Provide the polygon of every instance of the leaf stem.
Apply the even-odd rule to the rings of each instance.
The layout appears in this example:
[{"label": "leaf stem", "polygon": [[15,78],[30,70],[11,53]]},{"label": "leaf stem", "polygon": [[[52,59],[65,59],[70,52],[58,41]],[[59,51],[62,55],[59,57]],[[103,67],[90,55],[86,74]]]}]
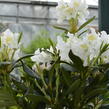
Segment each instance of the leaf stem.
[{"label": "leaf stem", "polygon": [[56,70],[56,92],[55,103],[57,103],[58,99],[58,94],[59,96],[58,90],[59,92],[59,79],[58,68]]},{"label": "leaf stem", "polygon": [[45,96],[48,101],[51,101],[51,99],[46,93],[43,87],[42,89],[38,82],[36,78],[35,81],[35,82],[37,86],[40,90]]},{"label": "leaf stem", "polygon": [[48,87],[44,79],[43,74],[42,72],[41,74],[41,78],[44,86],[47,90]]}]

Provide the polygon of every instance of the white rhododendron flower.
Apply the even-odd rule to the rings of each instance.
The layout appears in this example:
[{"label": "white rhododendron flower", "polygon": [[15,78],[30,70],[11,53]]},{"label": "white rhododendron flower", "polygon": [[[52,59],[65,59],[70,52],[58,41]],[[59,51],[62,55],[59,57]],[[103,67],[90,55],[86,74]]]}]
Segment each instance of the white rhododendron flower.
[{"label": "white rhododendron flower", "polygon": [[47,63],[51,61],[52,59],[52,57],[50,53],[46,53],[45,51],[40,51],[40,49],[39,49],[35,51],[35,55],[31,57],[32,61],[38,63],[38,64],[43,63]]},{"label": "white rhododendron flower", "polygon": [[[36,63],[36,64],[40,66],[41,69],[49,69],[51,66],[51,62],[53,61],[52,52],[53,54],[53,49],[51,46],[49,50],[48,48],[47,51],[42,50],[44,49],[39,50],[41,49],[37,49],[35,52],[35,55],[31,57],[31,60]],[[37,68],[34,64],[33,69],[37,69]]]},{"label": "white rhododendron flower", "polygon": [[1,60],[7,60],[8,61],[13,60],[17,60],[19,58],[20,48],[20,43],[18,43],[19,37],[19,33],[15,33],[11,32],[8,28],[6,31],[2,33],[0,37],[1,39],[1,46],[0,50],[1,48],[0,52],[1,56]]},{"label": "white rhododendron flower", "polygon": [[58,55],[60,55],[62,60],[66,60],[68,62],[70,59],[68,55],[68,51],[69,53],[71,46],[70,48],[70,44],[63,41],[62,37],[58,36],[57,39],[57,47],[56,45],[57,50],[61,53]]},{"label": "white rhododendron flower", "polygon": [[109,35],[104,31],[102,31],[100,35],[101,36],[101,40],[106,43],[109,43]]},{"label": "white rhododendron flower", "polygon": [[[96,33],[94,29],[91,29],[91,32],[86,35],[83,37],[78,38],[77,36],[69,33],[67,34],[68,38],[67,41],[65,41],[60,37],[58,37],[57,41],[57,45],[56,47],[60,52],[61,61],[62,60],[69,62],[71,61],[69,57],[69,52],[71,49],[73,53],[81,58],[84,62],[84,66],[86,66],[90,63],[87,62],[91,62],[91,60],[95,58],[99,55],[100,51],[101,44],[103,43],[105,46],[105,44],[109,44],[109,35],[107,35],[107,33],[103,31],[104,32],[98,33]],[[107,50],[107,51],[103,53],[101,57],[102,57],[102,60],[104,63],[109,62],[109,50]]]},{"label": "white rhododendron flower", "polygon": [[[104,31],[102,31],[100,35],[101,37],[101,41],[105,43],[109,44],[109,35]],[[101,57],[102,57],[102,59],[104,62],[105,63],[109,62],[109,49],[104,53],[103,53]]]},{"label": "white rhododendron flower", "polygon": [[20,34],[16,33],[11,32],[8,28],[6,31],[2,33],[1,38],[1,46],[7,46],[9,48],[18,48],[18,41],[19,35]]},{"label": "white rhododendron flower", "polygon": [[62,0],[60,2],[59,0],[58,6],[56,8],[58,20],[58,23],[61,23],[65,20],[70,20],[72,18],[76,19],[74,18],[78,17],[78,21],[79,23],[84,22],[86,17],[87,17],[88,13],[87,9],[88,7],[88,6],[85,1],[86,0],[70,0],[70,2],[65,2]]}]

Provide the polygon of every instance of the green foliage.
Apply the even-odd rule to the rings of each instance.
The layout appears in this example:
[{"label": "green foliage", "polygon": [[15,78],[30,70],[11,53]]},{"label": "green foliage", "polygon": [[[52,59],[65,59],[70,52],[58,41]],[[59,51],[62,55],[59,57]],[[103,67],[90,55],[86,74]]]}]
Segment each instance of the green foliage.
[{"label": "green foliage", "polygon": [[73,63],[73,66],[81,71],[82,71],[83,67],[83,61],[77,56],[73,54],[71,50],[70,49],[69,56]]},{"label": "green foliage", "polygon": [[0,109],[3,107],[8,107],[12,106],[17,105],[17,104],[13,97],[12,93],[9,92],[9,90],[7,90],[4,88],[5,89],[1,88],[0,89]]},{"label": "green foliage", "polygon": [[18,42],[19,44],[22,38],[23,33],[21,32],[19,35]]},{"label": "green foliage", "polygon": [[30,43],[27,47],[22,49],[23,52],[27,54],[29,54],[34,53],[36,49],[41,48],[49,48],[51,44],[50,45],[49,38],[50,40],[49,32],[45,31],[47,30],[43,30],[39,32],[36,36]]},{"label": "green foliage", "polygon": [[78,28],[77,33],[79,31],[89,24],[91,23],[89,22],[92,22],[95,18],[95,16],[93,17],[88,20]]},{"label": "green foliage", "polygon": [[[78,21],[77,19],[70,19],[69,22],[70,29],[69,30],[65,28],[57,26],[52,26],[57,29],[62,30],[66,33],[69,32],[75,34],[76,33],[85,27],[92,22],[95,18],[95,16],[89,19],[79,27],[77,29]],[[87,30],[83,31],[86,32],[86,31]],[[81,34],[82,34],[82,33],[81,32]]]},{"label": "green foliage", "polygon": [[[41,31],[34,40],[33,39],[27,48],[23,48],[22,50],[26,55],[22,57],[15,61],[9,62],[3,60],[3,62],[0,62],[0,108],[9,109],[50,109],[48,108],[55,109],[99,109],[104,104],[109,103],[108,99],[109,97],[108,82],[109,84],[109,63],[99,63],[102,54],[109,49],[109,44],[101,44],[99,55],[93,59],[92,60],[89,65],[84,67],[82,59],[74,54],[70,49],[70,51],[68,55],[70,59],[70,62],[68,62],[61,60],[59,52],[60,53],[61,51],[56,50],[55,43],[47,36],[49,36],[48,32],[44,31]],[[49,69],[45,69],[41,68],[41,64],[37,65],[36,63],[36,67],[37,67],[36,71],[32,70],[31,60],[24,60],[29,58],[32,56],[36,49],[40,48],[44,48],[46,49],[50,47],[52,45],[54,52],[50,54],[54,55],[53,56],[53,62],[50,63],[51,67]],[[70,19],[69,22],[70,26],[68,31],[66,28],[60,27],[55,26],[55,28],[60,29],[66,31],[63,35],[64,40],[66,41],[67,37],[66,32],[75,33],[82,29],[92,21],[96,17],[93,17],[87,21],[77,29],[78,21],[77,19]],[[9,74],[15,69],[20,73],[22,74],[19,81]],[[19,43],[22,35],[22,32],[19,36],[18,44]],[[87,31],[85,29],[79,36],[85,32]],[[44,64],[47,66],[47,63]]]},{"label": "green foliage", "polygon": [[[22,62],[22,65],[25,72],[24,75],[25,75],[23,80],[26,81],[22,84],[21,82],[18,86],[17,84],[16,86],[20,91],[23,84],[24,85],[23,87],[28,89],[28,93],[27,93],[24,88],[23,96],[27,95],[26,96],[27,101],[26,102],[27,104],[25,105],[29,104],[28,108],[26,106],[27,109],[32,108],[30,109],[36,109],[34,108],[40,109],[40,106],[45,108],[47,106],[52,108],[53,109],[61,109],[65,108],[72,109],[88,109],[92,108],[92,109],[96,108],[97,109],[101,106],[102,102],[99,101],[104,100],[100,97],[102,96],[108,91],[106,85],[108,81],[108,77],[106,74],[105,70],[102,69],[102,73],[100,67],[95,69],[96,68],[90,68],[90,66],[89,66],[86,68],[82,66],[83,64],[82,60],[78,57],[76,56],[70,51],[69,55],[70,59],[71,57],[72,63],[68,64],[71,68],[72,66],[72,71],[67,71],[66,68],[62,67],[60,67],[62,61],[61,61],[59,57],[57,57],[57,58],[49,71],[48,70],[40,71],[38,72],[39,76],[37,76],[37,72],[32,71],[29,67]],[[82,68],[82,70],[79,69]],[[20,106],[23,107],[23,105]],[[26,108],[21,108],[24,109]]]},{"label": "green foliage", "polygon": [[57,26],[53,26],[54,28],[65,31],[67,34],[68,30],[65,28]]},{"label": "green foliage", "polygon": [[1,47],[1,36],[0,38],[0,49]]}]

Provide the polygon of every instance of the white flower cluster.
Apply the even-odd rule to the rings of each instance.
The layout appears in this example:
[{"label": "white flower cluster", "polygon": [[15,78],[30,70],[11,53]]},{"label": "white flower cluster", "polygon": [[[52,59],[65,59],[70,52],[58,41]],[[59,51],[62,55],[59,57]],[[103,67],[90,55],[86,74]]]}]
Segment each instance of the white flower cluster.
[{"label": "white flower cluster", "polygon": [[14,59],[18,59],[19,57],[20,48],[18,47],[20,47],[20,43],[18,43],[19,38],[19,34],[18,33],[14,33],[12,32],[8,29],[0,35],[0,41],[1,41],[0,45],[1,43],[0,47],[1,45],[0,50],[0,59],[1,61],[3,57],[8,59],[8,61],[12,59],[13,58]]},{"label": "white flower cluster", "polygon": [[70,2],[65,2],[62,0],[60,2],[59,0],[58,6],[56,8],[58,20],[58,23],[61,23],[65,20],[70,20],[71,18],[75,19],[77,16],[78,19],[78,21],[81,25],[81,23],[85,22],[85,20],[88,14],[88,9],[87,11],[88,6],[85,1],[86,0],[70,0]]},{"label": "white flower cluster", "polygon": [[51,62],[53,61],[52,52],[53,54],[53,49],[51,46],[49,50],[48,48],[46,51],[42,48],[41,50],[39,49],[38,48],[35,52],[35,55],[31,57],[31,60],[36,63],[35,64],[33,67],[34,70],[37,70],[36,64],[40,66],[42,70],[43,69],[49,69],[51,66]]},{"label": "white flower cluster", "polygon": [[[91,29],[91,32],[86,32],[86,34],[82,34],[79,38],[78,36],[78,32],[77,32],[73,34],[70,34],[74,32],[71,32],[67,34],[68,38],[65,42],[62,38],[62,37],[59,36],[57,39],[57,43],[56,47],[57,51],[59,51],[61,59],[61,60],[69,62],[71,61],[69,57],[69,53],[71,49],[72,51],[75,55],[80,57],[83,61],[84,62],[84,66],[86,66],[90,64],[90,62],[99,56],[102,43],[104,47],[105,44],[109,44],[109,35],[104,31],[103,31],[100,33],[96,33],[94,29]],[[65,2],[62,0],[61,0],[56,8],[58,16],[58,22],[61,23],[65,20],[77,19],[79,23],[81,23],[85,22],[86,17],[88,14],[87,8],[88,8],[87,4],[86,4],[85,0],[70,0],[70,2]],[[53,59],[52,55],[49,53],[45,51],[41,50],[41,52],[38,48],[38,50],[36,50],[35,54],[32,58],[31,56],[32,61],[38,64],[42,63],[42,65],[41,67],[49,69],[50,67],[50,63]],[[106,63],[109,62],[109,50],[107,50],[100,56],[102,59],[102,63]],[[51,47],[49,51],[53,53],[53,49]],[[83,31],[83,30],[85,27],[81,30]],[[70,25],[73,26],[73,24]],[[36,69],[35,66],[34,68]],[[78,27],[78,24],[77,25]]]},{"label": "white flower cluster", "polygon": [[[57,45],[56,47],[60,52],[61,61],[62,60],[69,62],[71,61],[68,55],[69,55],[69,51],[72,50],[73,53],[81,58],[84,62],[84,66],[86,66],[90,63],[87,62],[91,62],[92,59],[98,56],[100,52],[100,48],[102,43],[105,44],[109,44],[109,35],[106,35],[108,34],[104,31],[103,31],[100,33],[96,33],[94,29],[91,29],[91,33],[89,33],[85,36],[81,38],[79,38],[76,36],[72,34],[68,33],[67,37],[68,36],[69,37],[66,42],[59,36],[57,40]],[[101,56],[103,61],[105,62],[103,63],[109,62],[109,50],[106,51],[106,52],[101,55],[103,56]]]}]

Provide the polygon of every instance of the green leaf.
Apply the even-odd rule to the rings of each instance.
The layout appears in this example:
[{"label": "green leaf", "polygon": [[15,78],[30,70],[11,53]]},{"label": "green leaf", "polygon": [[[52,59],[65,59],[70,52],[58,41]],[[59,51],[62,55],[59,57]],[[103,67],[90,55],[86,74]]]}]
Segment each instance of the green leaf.
[{"label": "green leaf", "polygon": [[22,63],[23,68],[24,72],[25,72],[30,76],[36,78],[37,78],[37,76],[35,72],[31,70],[28,66],[23,63],[23,61],[21,61]]},{"label": "green leaf", "polygon": [[12,63],[10,62],[0,62],[0,73],[4,73],[5,71],[6,70],[3,70],[7,68],[8,69],[7,73],[11,73],[10,72],[12,68]]},{"label": "green leaf", "polygon": [[76,89],[79,89],[74,92],[74,107],[77,107],[78,109],[78,105],[81,101],[82,96],[84,92],[85,86],[83,85],[84,83],[82,85],[82,82],[78,88]]},{"label": "green leaf", "polygon": [[8,107],[17,105],[17,104],[13,96],[9,91],[4,88],[0,88],[0,108],[3,107]]},{"label": "green leaf", "polygon": [[109,49],[109,44],[104,44],[102,43],[100,47],[100,55],[101,55]]},{"label": "green leaf", "polygon": [[19,34],[18,43],[19,44],[20,43],[23,33],[22,32]]},{"label": "green leaf", "polygon": [[81,25],[77,31],[77,32],[81,30],[82,29],[91,22],[95,19],[95,16],[91,18],[83,24]]},{"label": "green leaf", "polygon": [[74,68],[75,67],[79,69],[77,70],[83,70],[84,66],[83,68],[83,62],[80,57],[77,56],[73,54],[73,53],[70,49],[69,56],[73,63]]},{"label": "green leaf", "polygon": [[53,71],[55,68],[60,62],[60,57],[57,58],[57,59],[53,64],[50,69],[50,71]]},{"label": "green leaf", "polygon": [[63,80],[67,86],[70,86],[72,83],[73,82],[71,76],[69,72],[65,72],[63,68],[62,74],[63,78]]},{"label": "green leaf", "polygon": [[88,102],[89,100],[94,98],[95,100],[95,97],[102,95],[107,92],[107,89],[103,88],[97,88],[99,89],[94,89],[90,92],[87,93],[89,94],[86,94],[84,99],[86,100],[86,98]]},{"label": "green leaf", "polygon": [[87,32],[89,30],[86,30],[84,31],[77,36],[79,37],[83,34]]},{"label": "green leaf", "polygon": [[21,65],[18,65],[17,66],[18,62],[20,62],[24,59],[31,58],[29,57],[34,56],[34,54],[30,54],[26,55],[20,58],[12,63],[12,69],[16,68],[17,67],[21,67]]},{"label": "green leaf", "polygon": [[0,38],[0,49],[1,47],[1,36]]},{"label": "green leaf", "polygon": [[34,102],[35,103],[43,102],[48,103],[49,102],[46,98],[46,97],[40,95],[30,94],[28,95],[26,95],[28,99]]},{"label": "green leaf", "polygon": [[101,64],[99,65],[99,69],[105,70],[103,71],[109,70],[108,67],[109,69],[109,63],[104,63],[106,64]]},{"label": "green leaf", "polygon": [[18,82],[17,80],[13,80],[15,86],[23,92],[27,91],[27,87],[23,84],[25,83]]},{"label": "green leaf", "polygon": [[55,102],[57,103],[58,102],[59,90],[60,78],[58,69],[56,69],[56,93]]},{"label": "green leaf", "polygon": [[23,109],[17,106],[12,106],[8,108],[11,109]]},{"label": "green leaf", "polygon": [[72,66],[72,64],[62,60],[60,60],[60,63],[65,64],[71,66]]},{"label": "green leaf", "polygon": [[10,65],[12,63],[10,62],[0,62],[0,67]]},{"label": "green leaf", "polygon": [[79,79],[77,80],[75,80],[70,86],[65,94],[66,95],[73,93],[76,89],[77,90],[80,84],[81,80]]},{"label": "green leaf", "polygon": [[55,46],[54,42],[50,39],[52,38],[49,38],[49,41],[52,47],[54,48]]},{"label": "green leaf", "polygon": [[64,30],[66,32],[67,32],[69,31],[65,28],[57,26],[52,26],[57,29]]},{"label": "green leaf", "polygon": [[26,55],[20,58],[13,63],[14,64],[15,64],[23,59],[30,58],[32,56],[34,56],[34,54],[29,54],[27,55]]},{"label": "green leaf", "polygon": [[60,57],[58,57],[58,59],[54,62],[49,71],[49,85],[51,86],[53,80],[51,79],[53,79],[53,75],[55,68],[57,68],[60,62]]}]

